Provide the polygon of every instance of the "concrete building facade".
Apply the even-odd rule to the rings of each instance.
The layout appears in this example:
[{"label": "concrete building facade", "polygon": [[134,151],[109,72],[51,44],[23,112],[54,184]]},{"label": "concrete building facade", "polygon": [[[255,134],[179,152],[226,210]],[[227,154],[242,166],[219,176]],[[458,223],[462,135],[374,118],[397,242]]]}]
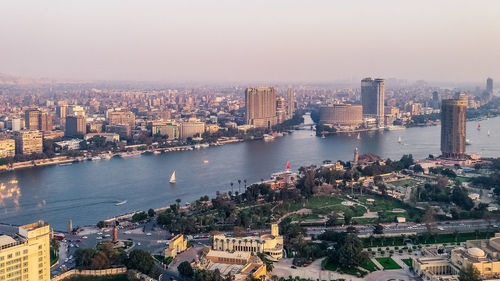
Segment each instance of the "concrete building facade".
[{"label": "concrete building facade", "polygon": [[385,89],[385,83],[384,79],[376,78],[378,79],[366,78],[361,81],[361,98],[363,113],[363,117],[372,117],[376,118],[378,127],[384,127],[384,111]]},{"label": "concrete building facade", "polygon": [[325,124],[331,124],[335,126],[360,126],[363,122],[363,110],[361,105],[339,104],[335,104],[327,106],[322,106],[320,109],[320,123]]},{"label": "concrete building facade", "polygon": [[446,158],[457,159],[464,159],[465,155],[466,135],[466,120],[467,100],[463,99],[448,99],[442,101],[441,114],[441,146],[442,156]]},{"label": "concrete building facade", "polygon": [[42,221],[18,227],[17,233],[13,233],[9,235],[0,235],[0,280],[4,280],[9,281],[13,280],[20,281],[50,281],[50,240],[49,242],[50,229],[49,225]]},{"label": "concrete building facade", "polygon": [[252,126],[256,128],[265,128],[269,129],[273,126],[277,124],[276,105],[276,93],[274,88],[270,87],[261,87],[257,88],[247,88],[245,94],[246,114],[246,118],[247,124]]},{"label": "concrete building facade", "polygon": [[42,132],[38,131],[30,131],[25,131],[16,132],[15,136],[15,140],[16,154],[20,154],[27,155],[35,153],[43,153],[43,137]]}]

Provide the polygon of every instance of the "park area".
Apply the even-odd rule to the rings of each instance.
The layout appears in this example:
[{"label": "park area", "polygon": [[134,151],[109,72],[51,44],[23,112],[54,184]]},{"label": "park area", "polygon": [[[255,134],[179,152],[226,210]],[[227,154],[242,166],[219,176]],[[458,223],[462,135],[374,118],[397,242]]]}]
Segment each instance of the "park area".
[{"label": "park area", "polygon": [[388,270],[401,269],[401,268],[392,258],[388,257],[379,257],[381,258],[376,258],[377,262],[378,262],[383,266],[384,270]]}]

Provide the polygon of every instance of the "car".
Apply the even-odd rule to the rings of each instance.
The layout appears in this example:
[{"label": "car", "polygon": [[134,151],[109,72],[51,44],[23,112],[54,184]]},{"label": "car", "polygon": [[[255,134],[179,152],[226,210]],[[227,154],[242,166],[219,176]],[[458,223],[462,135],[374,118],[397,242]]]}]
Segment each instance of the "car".
[{"label": "car", "polygon": [[130,231],[125,231],[124,234],[130,234],[132,232]]},{"label": "car", "polygon": [[96,237],[97,240],[101,240],[104,239],[100,236]]},{"label": "car", "polygon": [[152,235],[149,231],[147,234],[146,232],[146,236],[151,236]]},{"label": "car", "polygon": [[87,236],[83,236],[82,239],[87,239],[88,237]]},{"label": "car", "polygon": [[110,237],[111,235],[110,234],[106,234],[106,235],[103,236],[105,237]]},{"label": "car", "polygon": [[77,245],[76,244],[76,248],[79,248],[81,246]]},{"label": "car", "polygon": [[101,232],[99,232],[96,234],[101,236],[103,233]]},{"label": "car", "polygon": [[66,264],[69,260],[67,257],[65,260],[65,262]]},{"label": "car", "polygon": [[137,245],[140,246],[141,246],[141,242],[138,242]]},{"label": "car", "polygon": [[74,247],[74,244],[70,244],[69,246],[72,247]]},{"label": "car", "polygon": [[296,269],[297,267],[294,265],[291,266],[292,269]]},{"label": "car", "polygon": [[83,241],[79,239],[77,239],[77,240],[75,241],[79,243]]},{"label": "car", "polygon": [[73,259],[73,258],[72,254],[69,258],[69,260]]}]

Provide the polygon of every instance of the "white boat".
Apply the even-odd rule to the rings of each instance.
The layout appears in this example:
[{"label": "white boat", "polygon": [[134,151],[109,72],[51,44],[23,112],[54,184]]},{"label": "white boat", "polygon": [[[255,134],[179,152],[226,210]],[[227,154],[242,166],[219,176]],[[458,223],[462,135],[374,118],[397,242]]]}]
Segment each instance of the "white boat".
[{"label": "white boat", "polygon": [[152,153],[156,155],[161,154],[161,151],[156,150]]},{"label": "white boat", "polygon": [[125,204],[129,201],[125,200],[120,202],[119,202],[114,205],[117,206]]},{"label": "white boat", "polygon": [[209,162],[209,160],[204,160],[203,162],[206,164],[210,163]]},{"label": "white boat", "polygon": [[63,166],[72,165],[72,162],[67,162],[69,163],[63,163],[59,164],[59,166]]},{"label": "white boat", "polygon": [[264,141],[270,141],[274,140],[274,137],[273,136],[268,134],[264,134]]},{"label": "white boat", "polygon": [[93,161],[97,161],[102,159],[102,158],[98,156],[95,156],[90,159]]},{"label": "white boat", "polygon": [[172,184],[175,184],[176,183],[175,170],[174,171],[172,174],[169,182]]},{"label": "white boat", "polygon": [[323,133],[321,138],[324,139],[326,138],[324,134]]},{"label": "white boat", "polygon": [[470,139],[466,139],[465,145],[466,144],[467,145],[471,145],[472,143]]},{"label": "white boat", "polygon": [[390,126],[383,128],[387,131],[398,130],[402,130],[406,129],[405,127],[401,126]]},{"label": "white boat", "polygon": [[490,136],[490,130],[488,130],[487,135]]},{"label": "white boat", "polygon": [[401,137],[399,135],[398,139],[398,143],[401,143],[402,141]]}]

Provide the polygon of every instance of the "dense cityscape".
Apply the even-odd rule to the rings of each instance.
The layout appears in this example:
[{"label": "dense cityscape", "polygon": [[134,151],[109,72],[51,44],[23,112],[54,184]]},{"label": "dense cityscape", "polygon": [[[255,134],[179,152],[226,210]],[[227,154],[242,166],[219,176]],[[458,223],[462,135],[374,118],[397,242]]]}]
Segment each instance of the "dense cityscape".
[{"label": "dense cityscape", "polygon": [[[98,12],[94,28],[87,17],[81,27],[77,23],[93,5],[90,0],[73,20],[67,16],[76,6],[58,11],[69,26],[59,27],[56,20],[42,17],[42,22],[54,30],[69,28],[53,38],[38,37],[78,49],[80,56],[68,65],[65,52],[48,52],[46,57],[35,51],[26,64],[24,50],[13,38],[0,48],[0,59],[4,59],[0,72],[0,281],[321,281],[344,280],[395,281],[500,281],[500,148],[499,141],[500,89],[494,85],[494,68],[442,66],[444,71],[465,75],[462,70],[491,75],[473,83],[475,78],[450,80],[434,73],[432,61],[426,63],[422,76],[417,54],[413,73],[405,68],[411,60],[394,63],[402,56],[387,42],[396,59],[387,59],[390,71],[379,65],[363,62],[357,72],[346,66],[339,78],[324,79],[330,69],[342,66],[317,64],[311,72],[306,63],[302,72],[290,71],[289,61],[299,56],[315,62],[315,51],[326,62],[320,42],[331,44],[321,33],[322,28],[301,4],[296,12],[278,6],[276,20],[286,22],[273,37],[286,41],[292,29],[305,30],[318,41],[278,48],[270,38],[241,39],[255,29],[266,35],[271,22],[260,18],[244,31],[232,35],[233,40],[253,46],[244,53],[218,36],[249,11],[236,10],[232,22],[215,14],[197,26],[192,18],[200,12],[173,5],[173,11],[194,25],[180,26],[161,35],[150,29],[159,18],[136,15],[137,26],[120,27],[121,17],[104,12],[107,21],[116,20],[116,25],[98,25]],[[179,50],[159,69],[153,41],[142,51],[145,39],[166,36],[173,51],[185,39],[185,53]],[[16,28],[20,35],[34,38],[35,22]],[[60,65],[59,55],[68,72],[34,67],[41,56],[41,65]],[[245,66],[246,71],[226,65],[224,59],[210,64],[213,54]],[[290,26],[299,19],[278,17],[299,12],[304,16],[301,26]],[[110,47],[106,57],[120,56],[111,66],[97,53]],[[389,23],[398,41],[417,41],[398,33],[398,27]],[[135,36],[129,45],[116,34],[124,30]],[[100,47],[86,49],[73,33]],[[96,28],[114,40],[98,43]],[[0,8],[0,25],[14,22]],[[190,33],[207,39],[204,45],[191,42]],[[162,75],[161,68],[170,80],[133,78]],[[362,49],[376,54],[379,41]],[[352,55],[348,47],[334,41],[347,56]],[[341,28],[359,36],[354,25]],[[212,40],[230,45],[213,49]],[[8,4],[6,10],[15,14],[17,4]],[[192,80],[178,78],[186,69]],[[268,52],[284,61],[269,61]],[[254,75],[246,80],[236,78],[243,73]],[[264,59],[254,63],[254,50]],[[337,14],[336,21],[353,23]],[[0,37],[13,34],[0,28]],[[316,6],[313,14],[323,17]],[[441,16],[454,18],[452,11]],[[17,56],[14,65],[7,57]],[[116,14],[125,13],[122,4]],[[143,60],[134,57],[138,49]],[[405,79],[420,76],[432,79]],[[419,13],[405,11],[408,17]],[[26,6],[19,11],[31,13]]]}]

